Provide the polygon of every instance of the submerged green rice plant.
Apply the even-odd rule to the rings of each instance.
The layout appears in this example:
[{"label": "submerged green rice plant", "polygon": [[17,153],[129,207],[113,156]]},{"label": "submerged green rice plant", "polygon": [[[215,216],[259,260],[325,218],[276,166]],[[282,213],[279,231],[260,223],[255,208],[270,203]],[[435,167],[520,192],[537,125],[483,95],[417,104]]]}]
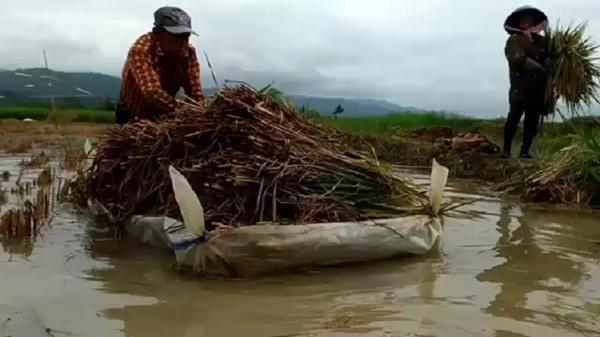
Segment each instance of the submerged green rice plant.
[{"label": "submerged green rice plant", "polygon": [[581,140],[582,148],[580,151],[580,160],[585,169],[585,181],[596,187],[600,187],[600,126],[599,128],[590,130],[584,130],[578,134],[578,138]]}]

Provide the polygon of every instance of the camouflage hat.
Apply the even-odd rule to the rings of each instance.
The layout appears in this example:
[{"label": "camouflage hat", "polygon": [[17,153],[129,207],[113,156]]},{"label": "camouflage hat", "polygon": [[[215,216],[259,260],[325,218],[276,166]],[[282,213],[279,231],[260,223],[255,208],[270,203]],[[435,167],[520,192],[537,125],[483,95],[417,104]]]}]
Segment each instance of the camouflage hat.
[{"label": "camouflage hat", "polygon": [[166,6],[158,9],[154,14],[155,21],[153,25],[157,28],[161,28],[172,34],[184,34],[189,33],[197,35],[191,28],[191,18],[186,12],[179,8]]}]

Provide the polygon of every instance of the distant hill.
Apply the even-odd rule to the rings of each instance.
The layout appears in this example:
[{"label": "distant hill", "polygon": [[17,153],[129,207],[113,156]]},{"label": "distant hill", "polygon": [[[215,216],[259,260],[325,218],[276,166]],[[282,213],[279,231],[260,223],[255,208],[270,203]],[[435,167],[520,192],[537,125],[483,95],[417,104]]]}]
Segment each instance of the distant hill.
[{"label": "distant hill", "polygon": [[[20,94],[37,96],[53,94],[56,95],[73,95],[104,96],[115,97],[117,96],[121,80],[116,77],[98,73],[90,73],[47,71],[40,68],[34,68],[30,69],[21,69],[14,71],[0,71],[0,91],[13,91]],[[76,87],[91,93],[89,94],[76,89]],[[51,83],[50,88],[47,83]]]},{"label": "distant hill", "polygon": [[[91,107],[96,108],[107,104],[107,101],[116,101],[120,89],[121,79],[110,75],[90,72],[71,72],[49,71],[39,68],[19,69],[14,71],[0,70],[0,105],[35,104],[48,104],[50,95],[55,96],[56,103],[69,108]],[[344,110],[343,116],[369,116],[386,115],[394,113],[421,113],[426,111],[417,108],[400,106],[383,100],[366,99],[332,98],[297,95],[288,95],[297,107],[306,107],[317,111],[322,115],[330,115],[340,104]],[[215,92],[215,88],[207,88],[205,91],[207,95],[211,95]]]},{"label": "distant hill", "polygon": [[344,110],[343,116],[359,117],[360,116],[376,116],[387,115],[397,113],[425,113],[426,111],[421,109],[410,107],[405,107],[391,103],[386,101],[370,99],[328,98],[294,95],[290,95],[290,97],[297,107],[306,106],[319,112],[323,115],[329,115],[340,105]]},{"label": "distant hill", "polygon": [[15,71],[0,71],[0,97],[0,105],[31,104],[48,104],[50,95],[54,96],[58,105],[72,108],[91,107],[97,108],[109,101],[114,101],[118,95],[121,81],[119,78],[99,73],[89,73],[49,71],[39,68],[19,69]]}]

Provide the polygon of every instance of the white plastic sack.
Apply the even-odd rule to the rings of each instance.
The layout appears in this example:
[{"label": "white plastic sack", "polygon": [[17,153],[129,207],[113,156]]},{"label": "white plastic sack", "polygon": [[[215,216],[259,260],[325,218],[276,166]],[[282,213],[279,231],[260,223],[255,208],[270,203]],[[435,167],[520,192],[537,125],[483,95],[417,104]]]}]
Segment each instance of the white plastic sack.
[{"label": "white plastic sack", "polygon": [[283,272],[303,268],[372,261],[408,255],[427,253],[432,249],[442,234],[442,227],[438,218],[421,215],[395,219],[348,223],[332,223],[290,226],[272,225],[259,225],[212,232],[205,238],[199,238],[187,230],[183,223],[166,218],[135,217],[127,225],[128,233],[157,248],[170,247],[175,253],[176,261],[179,267],[193,270],[202,275],[234,277],[249,277],[258,275]]},{"label": "white plastic sack", "polygon": [[[288,271],[293,269],[371,261],[406,255],[426,253],[432,249],[442,234],[442,228],[439,218],[426,215],[410,216],[394,219],[359,222],[300,225],[258,225],[204,233],[204,211],[197,197],[187,181],[175,168],[169,167],[170,174],[177,199],[185,224],[171,219],[161,218],[135,217],[126,225],[129,234],[158,248],[170,247],[175,253],[178,266],[191,269],[200,274],[215,276],[244,277]],[[436,215],[441,205],[442,196],[447,180],[448,170],[433,160],[430,199],[431,209]]]},{"label": "white plastic sack", "polygon": [[166,234],[165,229],[178,224],[182,224],[179,221],[165,217],[156,217],[136,216],[130,219],[126,225],[126,230],[128,234],[145,244],[158,249],[170,250],[172,245]]}]

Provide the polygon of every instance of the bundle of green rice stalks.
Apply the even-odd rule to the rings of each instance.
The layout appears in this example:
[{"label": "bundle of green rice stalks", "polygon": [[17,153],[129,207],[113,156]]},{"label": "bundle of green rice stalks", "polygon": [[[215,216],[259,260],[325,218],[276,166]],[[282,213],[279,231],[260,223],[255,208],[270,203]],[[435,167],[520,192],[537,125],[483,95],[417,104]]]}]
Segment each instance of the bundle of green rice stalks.
[{"label": "bundle of green rice stalks", "polygon": [[91,171],[76,184],[75,192],[85,201],[88,196],[102,203],[117,222],[137,214],[179,217],[179,208],[174,198],[168,167],[173,166],[187,178],[204,207],[208,225],[221,223],[239,226],[250,225],[267,221],[284,224],[345,221],[386,217],[420,211],[426,205],[426,198],[418,188],[370,155],[357,152],[331,132],[303,118],[289,105],[283,104],[269,95],[244,86],[221,90],[207,106],[188,106],[185,110],[159,121],[141,121],[111,130],[97,150],[97,155]]},{"label": "bundle of green rice stalks", "polygon": [[600,73],[600,66],[596,63],[598,60],[597,53],[599,45],[592,41],[590,37],[585,35],[586,25],[585,24],[562,26],[558,23],[556,28],[549,28],[546,33],[551,57],[549,71],[548,99],[551,104],[551,112],[553,110],[557,101],[561,99],[571,113],[576,113],[584,108],[596,103],[600,102],[598,94]]},{"label": "bundle of green rice stalks", "polygon": [[521,194],[525,201],[567,204],[588,204],[600,196],[600,130],[588,130],[580,132],[573,137],[573,144],[559,151],[535,172],[531,174],[522,173],[501,186],[500,189]]}]

